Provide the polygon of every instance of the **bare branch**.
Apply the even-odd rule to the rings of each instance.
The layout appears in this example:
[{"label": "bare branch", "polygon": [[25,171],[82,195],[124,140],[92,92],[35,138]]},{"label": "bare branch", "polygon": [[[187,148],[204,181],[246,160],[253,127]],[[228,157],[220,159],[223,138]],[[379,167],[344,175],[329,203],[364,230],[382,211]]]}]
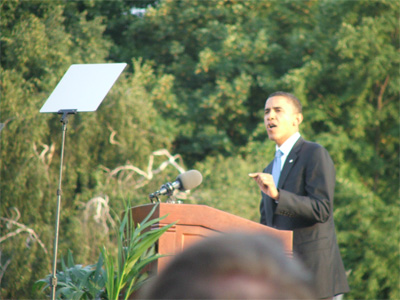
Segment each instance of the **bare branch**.
[{"label": "bare branch", "polygon": [[116,225],[110,214],[109,198],[106,194],[104,197],[99,196],[91,199],[85,204],[84,217],[85,223],[87,223],[89,219],[89,216],[93,215],[93,219],[104,228],[105,233],[108,233],[109,229],[107,222],[111,223],[112,228],[116,226]]},{"label": "bare branch", "polygon": [[37,241],[46,254],[48,254],[48,252],[44,244],[40,239],[34,230],[30,228],[23,224],[8,218],[0,217],[0,221],[4,221],[5,222],[9,225],[10,224],[15,226],[18,228],[13,231],[1,237],[0,238],[0,244],[9,238],[13,237],[23,232],[27,232],[33,239]]},{"label": "bare branch", "polygon": [[43,164],[47,167],[50,165],[55,152],[55,146],[53,142],[50,146],[42,143],[41,144],[40,146],[43,147],[43,150],[42,150],[39,155],[37,147],[35,143],[33,143],[33,149],[35,153]]},{"label": "bare branch", "polygon": [[109,139],[110,144],[115,145],[122,145],[114,139],[115,135],[116,137],[117,131],[113,129],[109,123],[107,123],[107,127],[110,131],[111,133]]},{"label": "bare branch", "polygon": [[387,75],[383,84],[381,85],[380,90],[378,97],[377,106],[378,111],[380,111],[382,109],[383,105],[383,95],[386,89],[389,82],[389,75]]},{"label": "bare branch", "polygon": [[[170,165],[176,168],[180,173],[184,173],[185,169],[176,161],[182,161],[182,157],[178,154],[172,156],[169,151],[165,149],[161,149],[155,151],[150,155],[147,167],[147,172],[135,166],[128,161],[126,165],[120,166],[112,170],[103,166],[101,167],[109,174],[109,178],[117,178],[119,184],[123,184],[133,179],[133,175],[137,174],[142,177],[135,181],[134,189],[137,189],[145,185],[152,179],[154,175],[159,173],[166,169]],[[168,159],[164,161],[155,169],[153,169],[154,165],[154,156],[166,156]]]},{"label": "bare branch", "polygon": [[3,266],[3,263],[2,265],[1,258],[1,250],[0,252],[0,285],[2,281],[2,279],[3,277],[7,268],[11,262],[11,259],[8,259]]}]

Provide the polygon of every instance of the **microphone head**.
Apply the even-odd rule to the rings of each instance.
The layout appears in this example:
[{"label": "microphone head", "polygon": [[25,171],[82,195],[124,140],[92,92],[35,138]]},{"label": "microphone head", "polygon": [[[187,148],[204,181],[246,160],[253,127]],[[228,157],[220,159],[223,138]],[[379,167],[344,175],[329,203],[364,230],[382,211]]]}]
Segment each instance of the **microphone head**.
[{"label": "microphone head", "polygon": [[175,180],[180,181],[181,185],[179,189],[180,191],[190,190],[196,187],[201,184],[203,178],[200,172],[196,170],[190,170],[186,172],[179,175]]}]

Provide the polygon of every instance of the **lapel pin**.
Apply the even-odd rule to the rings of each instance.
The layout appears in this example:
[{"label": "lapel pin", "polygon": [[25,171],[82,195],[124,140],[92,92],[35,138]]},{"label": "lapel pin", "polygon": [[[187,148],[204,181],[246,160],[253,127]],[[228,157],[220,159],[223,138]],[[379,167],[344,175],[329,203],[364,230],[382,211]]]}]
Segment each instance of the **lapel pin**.
[{"label": "lapel pin", "polygon": [[292,163],[293,161],[293,159],[289,160],[289,163]]}]

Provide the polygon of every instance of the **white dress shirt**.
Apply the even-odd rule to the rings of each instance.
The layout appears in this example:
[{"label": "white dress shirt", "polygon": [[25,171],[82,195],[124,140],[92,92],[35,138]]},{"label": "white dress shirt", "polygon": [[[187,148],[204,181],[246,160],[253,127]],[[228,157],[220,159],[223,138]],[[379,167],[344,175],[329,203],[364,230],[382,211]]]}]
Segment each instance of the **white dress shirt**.
[{"label": "white dress shirt", "polygon": [[288,155],[297,141],[300,137],[301,136],[299,132],[297,132],[294,134],[285,141],[280,147],[276,146],[276,151],[281,150],[283,154],[281,157],[281,171]]}]

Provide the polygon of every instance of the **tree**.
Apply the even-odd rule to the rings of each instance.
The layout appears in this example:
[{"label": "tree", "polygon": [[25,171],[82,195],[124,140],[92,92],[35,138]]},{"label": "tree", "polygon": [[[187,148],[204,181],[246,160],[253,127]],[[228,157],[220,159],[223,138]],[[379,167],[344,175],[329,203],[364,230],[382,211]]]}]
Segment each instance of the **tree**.
[{"label": "tree", "polygon": [[[1,213],[7,220],[2,220],[2,236],[10,232],[9,226],[13,220],[32,230],[50,251],[53,239],[55,203],[59,170],[61,127],[58,116],[39,114],[39,110],[71,63],[102,63],[110,55],[110,39],[103,37],[106,26],[102,24],[104,17],[92,15],[89,9],[80,11],[76,3],[36,3],[21,1],[2,1],[1,13],[2,38],[1,45],[2,100],[1,105],[3,127],[2,134],[2,150],[1,188],[2,192]],[[176,176],[178,171],[174,168],[165,168],[180,157],[170,157],[165,165],[165,156],[151,154],[157,149],[170,148],[175,132],[175,121],[162,119],[159,115],[165,110],[176,106],[175,98],[171,91],[173,84],[173,76],[154,73],[151,65],[138,60],[131,61],[135,74],[131,76],[128,71],[122,75],[96,113],[84,113],[71,116],[68,125],[63,182],[62,207],[60,230],[59,257],[69,248],[73,251],[75,259],[83,262],[99,253],[98,246],[114,242],[107,233],[113,222],[109,214],[110,209],[119,212],[128,198],[134,203],[143,203],[147,198],[148,190],[143,187],[150,183],[151,188],[158,189],[161,180],[154,175],[162,171],[167,176]],[[2,293],[6,298],[36,297],[28,287],[50,269],[51,251],[45,252],[33,237],[20,234],[2,241],[1,264],[8,267],[2,277]],[[137,173],[113,172],[116,168],[124,164],[133,166],[149,175],[145,178]],[[101,213],[87,217],[94,204]],[[21,212],[18,217],[14,216],[15,211]],[[153,157],[153,162],[149,164],[149,157]],[[177,166],[183,162],[176,161]]]},{"label": "tree", "polygon": [[[395,231],[399,225],[394,216],[398,215],[398,201],[389,195],[397,194],[399,177],[395,150],[399,148],[398,135],[398,67],[399,59],[396,44],[399,38],[396,20],[399,14],[399,5],[391,1],[297,2],[223,1],[214,2],[194,1],[162,1],[159,6],[149,9],[144,18],[135,20],[130,27],[132,55],[155,61],[158,69],[176,76],[175,89],[182,110],[174,112],[184,127],[174,144],[191,165],[198,160],[197,165],[219,170],[216,166],[228,164],[223,157],[238,153],[250,160],[254,157],[254,146],[267,137],[259,122],[263,103],[269,92],[282,89],[293,91],[304,103],[305,121],[302,128],[304,136],[321,143],[329,150],[338,169],[338,181],[336,202],[339,237],[346,265],[351,270],[350,281],[354,288],[349,297],[366,297],[364,283],[369,284],[368,295],[379,298],[397,298],[398,292],[392,278],[398,278],[398,264],[391,264],[399,254],[396,250],[397,235],[390,241],[380,240],[388,229]],[[210,174],[209,180],[218,182],[229,190],[230,181],[242,175],[242,167],[224,169],[226,173]],[[371,254],[356,256],[360,244],[370,247],[376,243],[387,245],[374,252],[382,262],[381,268],[375,270]],[[353,235],[354,227],[345,217],[354,214],[364,219],[364,224],[373,224],[377,227],[369,232],[359,228],[364,235]],[[240,198],[246,198],[245,192],[239,192],[226,204],[209,202],[233,211]],[[383,204],[386,208],[371,212],[368,208],[371,201],[376,205]],[[211,187],[203,191],[205,195],[215,195]],[[349,181],[354,188],[362,189],[349,194]],[[377,222],[377,218],[386,218],[390,224]],[[150,51],[154,44],[158,44],[158,51]],[[364,244],[357,236],[367,238]]]},{"label": "tree", "polygon": [[[98,254],[97,245],[116,242],[106,233],[113,221],[108,216],[111,210],[119,211],[126,198],[137,204],[146,201],[148,194],[189,166],[201,170],[204,177],[203,185],[188,196],[186,202],[207,204],[253,220],[258,220],[259,193],[246,173],[263,169],[272,156],[273,146],[268,141],[262,120],[263,106],[268,94],[279,89],[294,92],[303,102],[305,118],[302,128],[302,135],[327,147],[337,167],[335,215],[339,241],[352,288],[348,297],[399,298],[398,285],[398,200],[391,195],[398,193],[399,171],[394,162],[399,148],[398,129],[399,59],[397,46],[399,5],[392,1],[181,1],[120,1],[31,2],[27,1],[2,1],[1,6],[1,52],[2,124],[1,215],[33,230],[44,245],[52,245],[54,201],[59,164],[60,129],[59,116],[38,115],[39,109],[71,63],[96,63],[110,60],[130,63],[95,114],[79,114],[71,117],[68,125],[66,163],[64,173],[60,255],[70,247],[77,262],[94,263],[86,260]],[[49,257],[33,239],[21,234],[3,242],[0,264],[7,268],[2,279],[2,292],[7,298],[31,297],[28,286],[50,269]],[[144,15],[131,15],[131,7],[147,7]],[[95,204],[100,209],[100,220],[88,217]],[[2,221],[2,236],[10,232]],[[36,274],[21,272],[28,268],[37,270]],[[393,238],[386,240],[389,231]]]},{"label": "tree", "polygon": [[[201,160],[207,156],[219,154],[230,155],[247,143],[249,136],[257,125],[258,121],[254,108],[265,99],[268,90],[274,89],[278,84],[276,78],[282,75],[291,67],[300,65],[302,56],[306,54],[307,47],[303,45],[295,52],[290,50],[295,42],[294,36],[302,34],[313,25],[313,12],[314,6],[312,1],[293,2],[287,1],[281,3],[262,1],[162,1],[159,6],[147,10],[145,17],[134,20],[126,34],[130,36],[130,55],[156,61],[157,68],[163,72],[174,74],[176,80],[175,90],[180,102],[181,110],[175,112],[184,128],[175,143],[177,151],[184,154],[185,159],[190,163]],[[158,52],[150,51],[153,44],[158,44]],[[189,127],[190,120],[197,120],[193,127]]]},{"label": "tree", "polygon": [[[62,9],[59,5],[34,4],[29,2],[3,1],[1,9],[2,14],[1,23],[2,30],[1,51],[2,102],[1,103],[2,119],[5,126],[2,131],[2,152],[1,187],[2,193],[1,214],[5,217],[13,218],[12,213],[16,208],[21,214],[21,223],[31,227],[46,245],[50,245],[51,228],[53,223],[52,212],[55,207],[48,199],[52,197],[51,187],[55,182],[54,169],[50,164],[56,160],[54,142],[49,137],[50,128],[45,118],[39,116],[38,111],[46,93],[55,82],[61,71],[60,66],[65,67],[69,62],[66,52],[73,47],[68,34],[64,31]],[[50,259],[37,244],[21,235],[2,243],[2,259],[12,260],[2,281],[2,294],[8,298],[18,298],[24,294],[23,289],[37,280],[36,275],[47,271],[50,264]],[[2,233],[7,232],[6,225],[2,223]],[[35,269],[37,273],[27,271]]]},{"label": "tree", "polygon": [[[394,282],[399,278],[398,241],[399,217],[398,200],[393,195],[398,193],[399,172],[397,164],[393,164],[397,157],[395,149],[399,149],[398,130],[399,60],[397,45],[399,31],[396,21],[399,11],[399,5],[389,1],[372,2],[364,1],[336,3],[325,1],[319,6],[318,25],[315,31],[308,34],[315,50],[305,59],[303,67],[291,69],[283,78],[304,102],[306,114],[304,128],[305,133],[323,144],[330,150],[338,170],[338,184],[336,220],[339,228],[339,236],[344,254],[345,264],[352,272],[349,277],[351,286],[355,286],[349,296],[357,298],[395,299],[399,297],[399,291]],[[392,238],[386,240],[388,233]],[[360,253],[359,248],[367,250]]]}]

